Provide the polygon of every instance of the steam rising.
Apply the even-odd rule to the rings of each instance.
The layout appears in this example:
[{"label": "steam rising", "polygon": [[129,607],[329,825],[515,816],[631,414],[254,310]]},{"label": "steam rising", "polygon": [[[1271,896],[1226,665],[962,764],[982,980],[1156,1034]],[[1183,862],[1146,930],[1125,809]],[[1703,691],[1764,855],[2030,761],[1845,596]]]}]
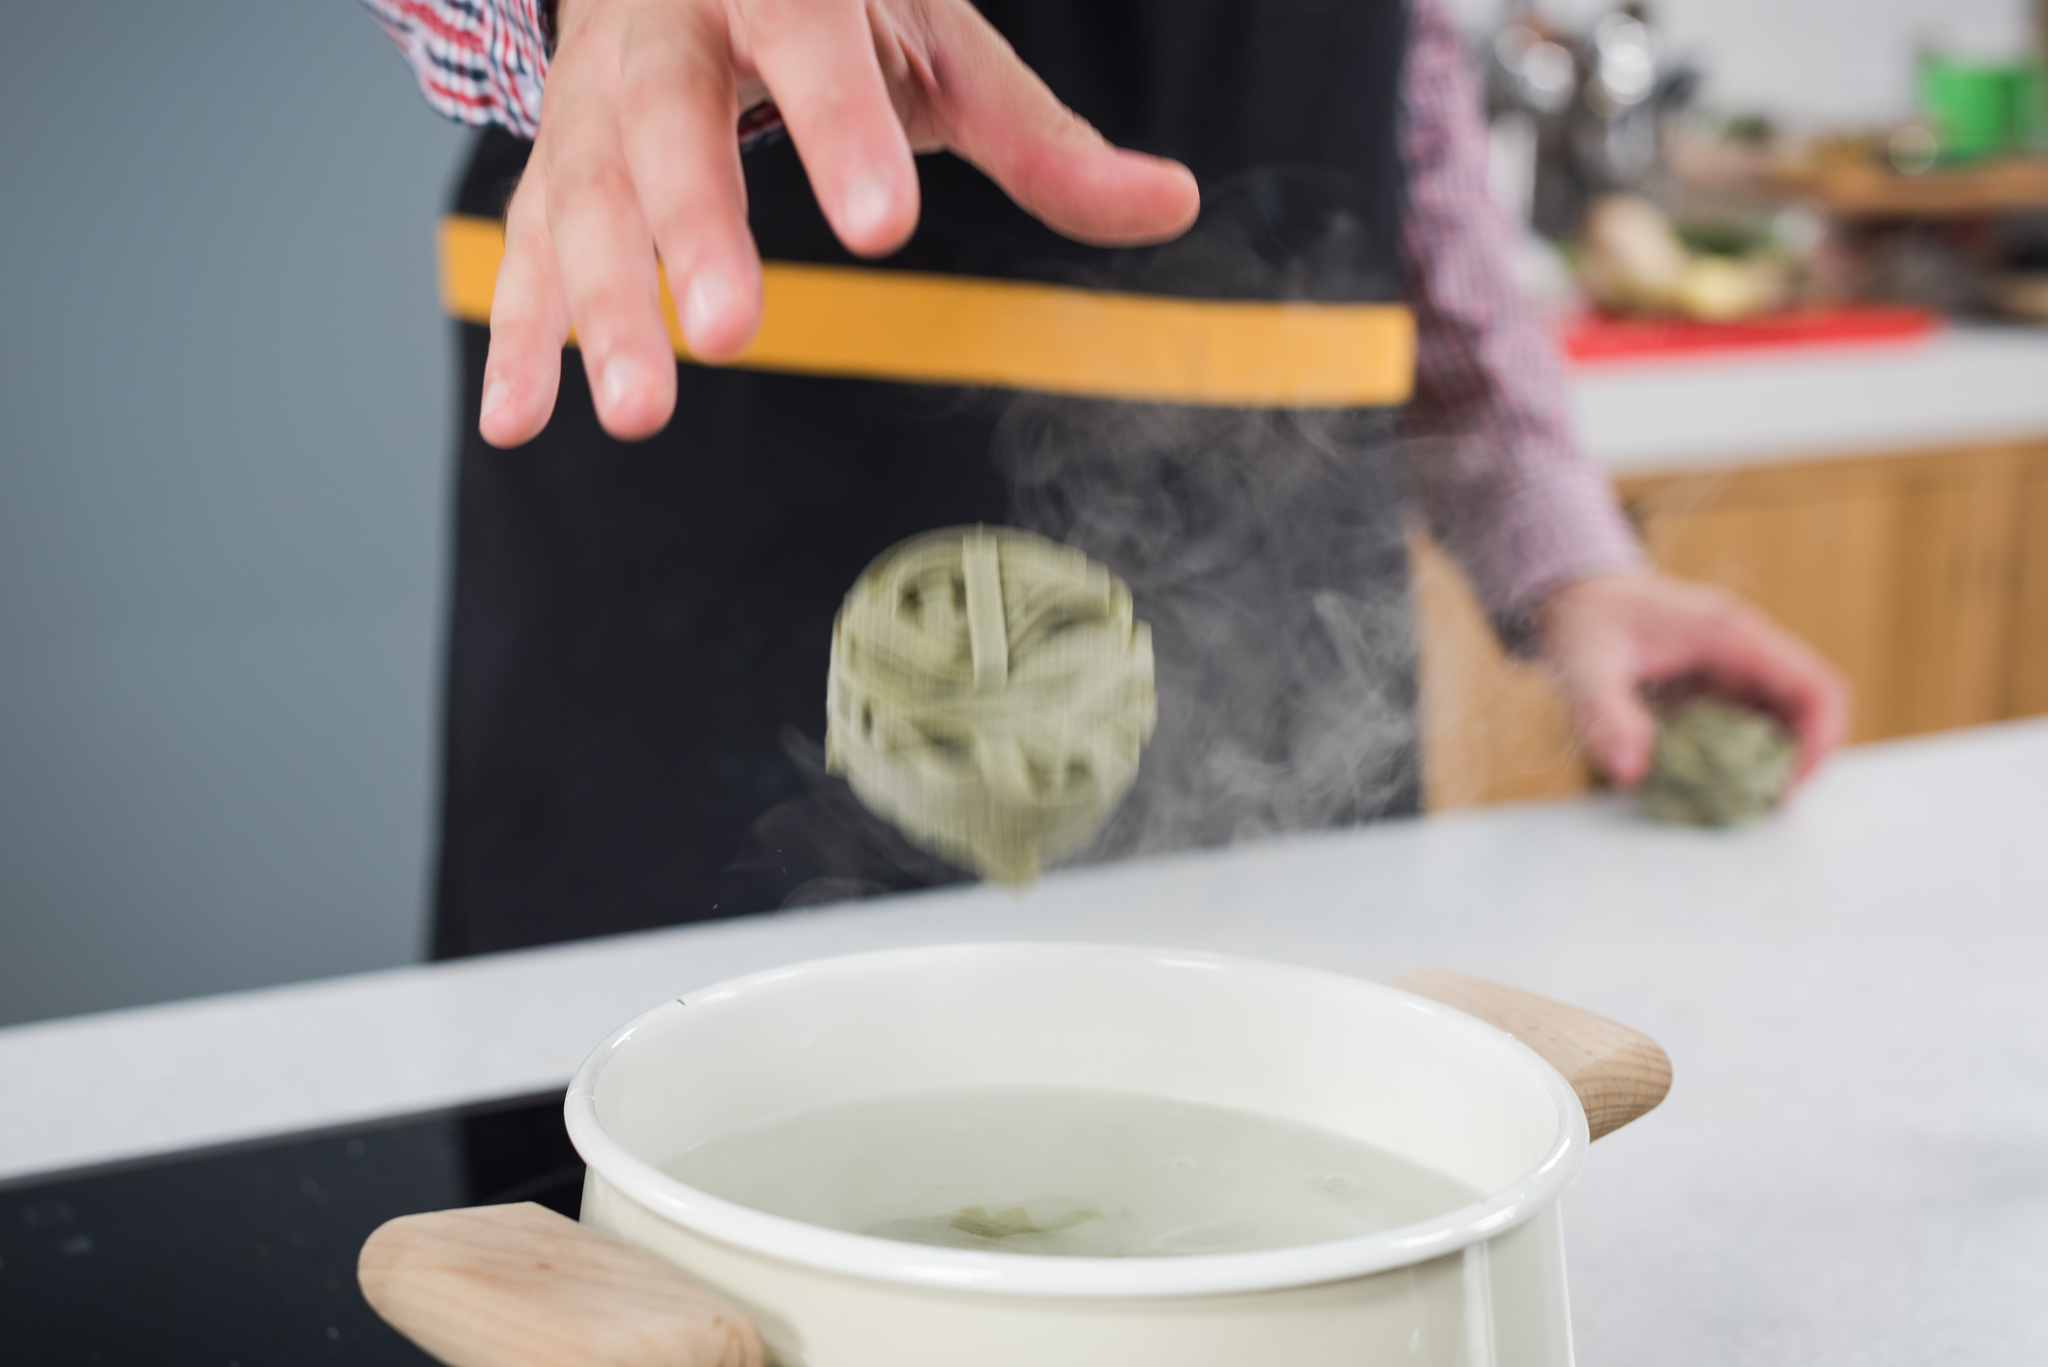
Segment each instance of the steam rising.
[{"label": "steam rising", "polygon": [[[1131,793],[1102,835],[1067,863],[1083,863],[1344,824],[1417,809],[1421,790],[1414,676],[1416,654],[1394,416],[1388,412],[1243,410],[1022,394],[969,400],[1003,403],[992,455],[1012,483],[1016,524],[1085,552],[1131,585],[1137,616],[1152,627],[1159,720]],[[1211,196],[1202,229],[1170,247],[1121,259],[1089,286],[1230,298],[1389,298],[1388,282],[1360,271],[1367,218],[1344,208],[1345,186],[1313,172],[1277,172]],[[812,800],[763,818],[763,847],[810,850],[819,871],[783,904],[808,903],[936,881],[933,866],[825,776],[816,745],[792,736],[790,751],[811,778]]]},{"label": "steam rising", "polygon": [[1108,403],[1030,396],[1016,400],[999,430],[998,450],[1013,480],[1020,524],[1083,550],[1131,584],[1138,614],[1153,630],[1159,722],[1132,794],[1082,862],[1358,821],[1413,805],[1417,782],[1413,679],[1415,641],[1408,599],[1398,476],[1382,417]]},{"label": "steam rising", "polygon": [[[1011,481],[1019,524],[1080,549],[1131,584],[1138,614],[1153,630],[1159,721],[1132,794],[1081,862],[1320,828],[1415,808],[1421,794],[1414,680],[1416,645],[1409,597],[1402,485],[1391,413],[1259,410],[1114,402],[1025,394],[1012,399],[997,430],[995,456]],[[1390,297],[1394,283],[1367,270],[1371,217],[1345,180],[1312,170],[1276,168],[1211,191],[1200,230],[1089,283],[1102,287],[1249,299],[1365,300]]]}]

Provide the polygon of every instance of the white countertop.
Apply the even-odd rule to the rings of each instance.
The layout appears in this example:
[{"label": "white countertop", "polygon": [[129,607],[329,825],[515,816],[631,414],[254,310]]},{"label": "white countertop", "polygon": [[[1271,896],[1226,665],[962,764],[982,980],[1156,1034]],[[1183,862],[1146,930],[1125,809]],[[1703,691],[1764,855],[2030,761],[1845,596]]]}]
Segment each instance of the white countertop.
[{"label": "white countertop", "polygon": [[2048,327],[1961,325],[1917,340],[1755,353],[1641,359],[1578,367],[1571,372],[1574,410],[1582,439],[1595,458],[1616,473],[1723,467],[1769,460],[1860,454],[1954,444],[2048,438]]},{"label": "white countertop", "polygon": [[1984,1364],[2048,1362],[2048,980],[2048,721],[1867,748],[1844,756],[1775,823],[1733,834],[1646,826],[1616,798],[1489,810],[1059,875],[1022,897],[990,889],[951,891],[573,945],[0,1030],[0,1177],[416,1111],[555,1086],[612,1027],[654,1002],[735,973],[856,948],[993,938],[1116,940],[1245,953],[1381,978],[1426,963],[1494,977],[1603,1012],[1659,1037],[1675,1060],[1676,1087],[1660,1111],[1598,1144],[1567,1206],[1577,1333],[1586,1364]]}]

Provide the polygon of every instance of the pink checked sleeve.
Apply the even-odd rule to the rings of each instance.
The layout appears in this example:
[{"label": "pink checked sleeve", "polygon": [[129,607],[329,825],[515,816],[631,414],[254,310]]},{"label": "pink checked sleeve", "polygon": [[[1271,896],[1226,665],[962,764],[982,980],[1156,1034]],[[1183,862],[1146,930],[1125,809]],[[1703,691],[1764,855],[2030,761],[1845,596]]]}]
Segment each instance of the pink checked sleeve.
[{"label": "pink checked sleeve", "polygon": [[1489,193],[1481,97],[1460,36],[1440,0],[1413,0],[1404,76],[1401,145],[1409,190],[1402,223],[1408,299],[1417,321],[1417,382],[1405,425],[1411,441],[1409,481],[1434,536],[1463,565],[1482,604],[1507,642],[1524,646],[1530,613],[1552,591],[1593,573],[1640,570],[1646,561],[1604,474],[1578,445],[1572,430],[1561,357],[1545,323],[1514,284],[1512,227]]},{"label": "pink checked sleeve", "polygon": [[429,105],[442,115],[471,124],[499,124],[529,139],[538,131],[542,90],[548,64],[547,34],[540,0],[362,0],[404,54]]}]

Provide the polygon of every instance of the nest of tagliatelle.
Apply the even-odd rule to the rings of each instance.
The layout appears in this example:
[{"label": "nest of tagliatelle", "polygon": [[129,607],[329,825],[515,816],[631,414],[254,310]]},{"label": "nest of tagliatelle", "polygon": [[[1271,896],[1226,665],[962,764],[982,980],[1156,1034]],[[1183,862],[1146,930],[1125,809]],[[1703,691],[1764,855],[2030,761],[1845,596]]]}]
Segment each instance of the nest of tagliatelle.
[{"label": "nest of tagliatelle", "polygon": [[1663,711],[1657,720],[1651,767],[1639,793],[1644,811],[1654,820],[1670,824],[1716,827],[1736,825],[1764,818],[1782,802],[1797,759],[1797,740],[1774,716],[1731,702],[1705,697],[1688,700]]},{"label": "nest of tagliatelle", "polygon": [[899,828],[915,845],[992,880],[1021,885],[1035,878],[1043,861],[1073,852],[1099,831],[1130,788],[1157,716],[1149,629],[1134,618],[1130,591],[1119,579],[1078,551],[1012,528],[976,526],[932,531],[899,544],[876,558],[849,592],[835,624],[828,679],[826,761],[867,807]]}]

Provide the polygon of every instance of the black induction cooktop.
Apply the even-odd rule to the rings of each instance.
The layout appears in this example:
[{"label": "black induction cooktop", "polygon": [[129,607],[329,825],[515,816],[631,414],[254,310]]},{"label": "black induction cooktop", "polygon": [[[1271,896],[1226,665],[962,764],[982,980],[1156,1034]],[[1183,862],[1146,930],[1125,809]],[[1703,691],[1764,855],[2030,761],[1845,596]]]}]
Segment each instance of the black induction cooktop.
[{"label": "black induction cooktop", "polygon": [[580,1201],[583,1167],[564,1133],[561,1093],[492,1106],[122,1165],[117,1168],[0,1186],[0,1362],[12,1367],[145,1367],[270,1367],[293,1364],[431,1364],[431,1360],[379,1321],[363,1300],[354,1277],[357,1252],[374,1227],[400,1214],[466,1205],[532,1200],[574,1217]]}]

